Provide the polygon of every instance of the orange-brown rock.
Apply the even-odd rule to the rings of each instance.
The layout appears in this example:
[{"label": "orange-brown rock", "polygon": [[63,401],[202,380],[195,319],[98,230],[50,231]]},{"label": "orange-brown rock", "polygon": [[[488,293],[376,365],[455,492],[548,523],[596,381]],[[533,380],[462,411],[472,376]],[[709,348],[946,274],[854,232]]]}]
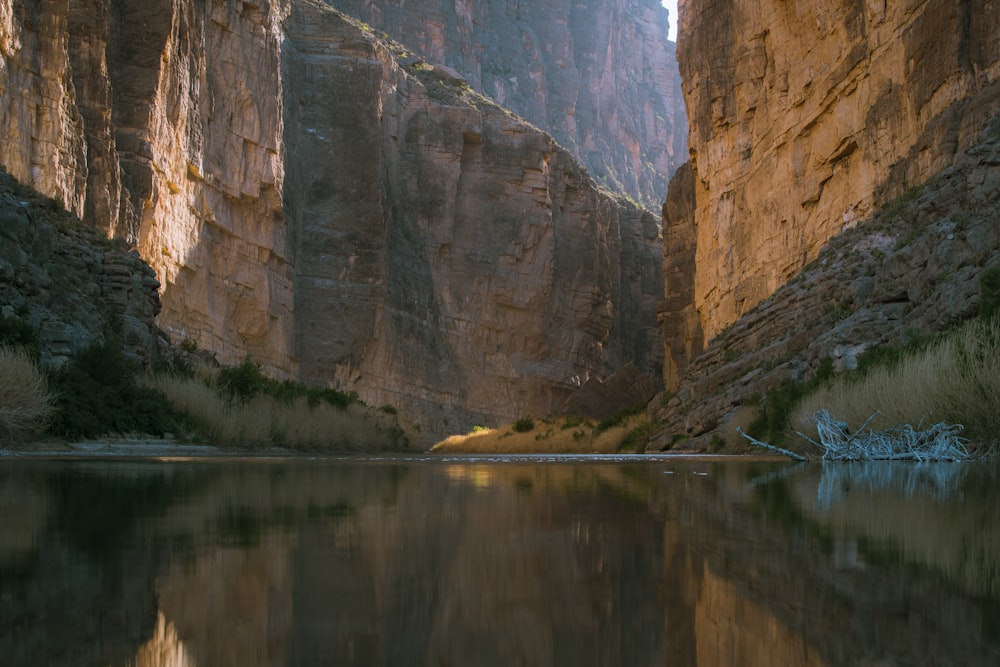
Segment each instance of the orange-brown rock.
[{"label": "orange-brown rock", "polygon": [[657,221],[645,211],[604,192],[555,139],[470,90],[454,70],[423,63],[322,3],[302,0],[122,3],[93,0],[65,5],[37,0],[10,0],[0,12],[0,135],[11,149],[1,159],[14,176],[61,200],[95,227],[134,242],[162,283],[160,325],[176,343],[187,338],[228,364],[251,356],[273,374],[356,391],[369,403],[392,403],[433,438],[481,424],[556,411],[575,388],[630,361],[657,375],[662,348],[654,317],[661,288]]},{"label": "orange-brown rock", "polygon": [[869,216],[876,204],[922,182],[951,163],[957,152],[971,143],[1000,99],[1000,3],[981,0],[913,0],[906,2],[834,0],[796,4],[782,0],[680,0],[682,22],[677,52],[691,125],[689,140],[694,174],[696,237],[694,301],[706,337],[711,338],[797,273],[832,236]]}]

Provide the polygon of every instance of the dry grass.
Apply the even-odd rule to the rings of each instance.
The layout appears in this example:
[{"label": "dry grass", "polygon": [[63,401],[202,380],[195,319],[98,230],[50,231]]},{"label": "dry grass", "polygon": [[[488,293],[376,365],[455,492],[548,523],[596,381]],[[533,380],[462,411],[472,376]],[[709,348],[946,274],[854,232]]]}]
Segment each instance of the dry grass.
[{"label": "dry grass", "polygon": [[206,438],[222,446],[258,448],[272,446],[283,446],[297,449],[352,450],[400,449],[406,444],[393,416],[359,405],[353,405],[344,410],[322,402],[312,407],[304,396],[288,403],[262,393],[244,402],[232,400],[220,394],[201,379],[161,375],[148,379],[149,384],[164,393],[174,408],[195,420]]},{"label": "dry grass", "polygon": [[940,343],[910,356],[895,366],[875,368],[858,380],[846,377],[804,398],[792,418],[792,428],[813,437],[816,431],[813,415],[823,409],[852,428],[859,428],[868,417],[877,411],[882,413],[871,422],[870,429],[882,429],[900,423],[928,425],[939,422],[965,425],[965,433],[974,443],[987,444],[995,441],[1000,430],[1000,321],[994,319],[991,323],[973,322]]},{"label": "dry grass", "polygon": [[40,372],[32,359],[23,349],[0,346],[0,428],[0,444],[9,444],[24,441],[43,429],[51,412],[51,398],[47,390],[45,378]]},{"label": "dry grass", "polygon": [[592,423],[566,419],[536,422],[534,429],[527,432],[516,432],[511,424],[495,429],[478,430],[464,435],[454,435],[434,445],[430,451],[441,453],[528,453],[551,454],[590,453],[614,453],[629,449],[628,435],[637,432],[650,422],[649,416],[643,413],[629,418],[622,423],[602,430],[595,427]]}]

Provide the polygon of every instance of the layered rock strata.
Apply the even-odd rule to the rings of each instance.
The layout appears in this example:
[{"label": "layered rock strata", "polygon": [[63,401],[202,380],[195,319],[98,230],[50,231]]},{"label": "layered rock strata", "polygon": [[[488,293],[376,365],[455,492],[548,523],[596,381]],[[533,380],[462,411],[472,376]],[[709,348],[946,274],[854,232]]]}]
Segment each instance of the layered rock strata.
[{"label": "layered rock strata", "polygon": [[368,403],[397,405],[430,438],[473,425],[556,411],[576,387],[631,361],[644,372],[658,373],[662,347],[655,325],[655,304],[662,289],[656,222],[653,216],[600,190],[568,152],[549,136],[475,93],[448,69],[427,64],[321,3],[299,1],[198,3],[186,0],[130,6],[97,0],[66,5],[35,0],[12,0],[0,7],[0,129],[10,149],[1,158],[14,176],[57,198],[96,228],[134,242],[162,282],[160,325],[176,343],[186,338],[230,364],[251,356],[273,374],[358,392]]},{"label": "layered rock strata", "polygon": [[567,3],[538,0],[530,2],[447,2],[440,0],[326,0],[330,4],[393,36],[431,63],[446,65],[475,87],[549,133],[579,159],[599,182],[655,210],[661,205],[671,173],[687,159],[687,124],[673,44],[666,39],[671,18],[657,0],[615,0],[598,3]]},{"label": "layered rock strata", "polygon": [[947,167],[972,142],[1000,101],[1000,4],[978,0],[916,0],[909,2],[834,0],[793,4],[782,0],[681,2],[680,13],[684,20],[677,52],[691,125],[689,138],[694,175],[695,269],[688,279],[694,292],[693,303],[706,337],[713,337],[785,283],[817,255],[829,238],[871,216],[875,207]]},{"label": "layered rock strata", "polygon": [[717,336],[678,378],[679,391],[656,410],[665,430],[651,442],[650,449],[666,449],[687,437],[685,448],[705,448],[714,436],[730,438],[741,408],[784,383],[808,379],[826,359],[839,371],[855,368],[858,355],[871,346],[906,343],[908,336],[943,331],[978,314],[979,278],[984,269],[1000,266],[1000,114],[996,115],[981,134],[978,143],[958,154],[953,164],[920,187],[913,188],[867,220],[835,237],[801,274]]}]

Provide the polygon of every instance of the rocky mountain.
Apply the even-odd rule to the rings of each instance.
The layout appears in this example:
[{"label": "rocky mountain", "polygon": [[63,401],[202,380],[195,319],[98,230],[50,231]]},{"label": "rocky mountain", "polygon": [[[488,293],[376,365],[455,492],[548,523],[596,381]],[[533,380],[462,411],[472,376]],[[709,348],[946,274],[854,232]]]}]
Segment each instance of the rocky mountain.
[{"label": "rocky mountain", "polygon": [[807,379],[825,358],[848,369],[859,352],[877,343],[901,343],[910,333],[939,331],[977,313],[979,273],[997,263],[998,143],[996,112],[1000,109],[1000,42],[996,35],[1000,6],[993,2],[827,2],[805,4],[722,0],[681,4],[682,26],[678,54],[691,121],[691,163],[672,180],[664,212],[666,298],[659,307],[666,345],[665,382],[677,394],[659,410],[666,429],[652,446],[667,447],[680,436],[694,436],[695,447],[724,432],[746,403],[786,381]]},{"label": "rocky mountain", "polygon": [[650,446],[662,450],[689,436],[686,447],[703,448],[716,436],[733,444],[742,440],[733,433],[737,425],[746,426],[748,406],[783,383],[807,380],[829,359],[837,372],[856,368],[858,356],[875,345],[904,345],[912,335],[941,332],[975,316],[979,308],[980,278],[984,270],[1000,264],[1000,116],[996,114],[975,144],[958,154],[953,165],[890,203],[875,215],[830,240],[817,258],[798,275],[721,333],[678,375],[677,393],[664,404],[655,406],[665,428]]},{"label": "rocky mountain", "polygon": [[228,364],[250,355],[273,374],[356,391],[369,403],[395,405],[429,437],[531,413],[539,415],[557,410],[577,387],[629,362],[658,375],[662,349],[654,309],[662,291],[657,220],[645,211],[601,189],[556,140],[474,91],[455,73],[384,39],[328,6],[311,0],[203,3],[186,0],[127,5],[91,0],[66,6],[32,0],[15,0],[0,9],[0,130],[7,148],[1,159],[12,175],[60,201],[95,228],[133,242],[162,283],[159,324],[175,342],[190,340]]},{"label": "rocky mountain", "polygon": [[[816,257],[829,238],[869,217],[876,207],[946,168],[964,148],[970,146],[1000,103],[1000,41],[997,37],[1000,9],[996,2],[937,0],[902,2],[835,0],[792,4],[781,0],[681,2],[683,22],[677,53],[689,112],[692,179],[685,189],[694,215],[693,238],[674,242],[693,250],[692,268],[666,286],[669,294],[692,292],[691,302],[705,336],[711,338],[772,293]],[[683,337],[670,344],[672,350],[684,348]]]},{"label": "rocky mountain", "polygon": [[507,0],[491,2],[428,0],[325,0],[332,5],[403,42],[430,63],[445,65],[460,74],[474,89],[482,91],[547,132],[579,159],[597,181],[657,211],[662,203],[671,173],[687,159],[687,124],[673,44],[667,37],[669,22],[673,20],[657,0],[615,0],[591,3],[566,3],[549,0]]}]

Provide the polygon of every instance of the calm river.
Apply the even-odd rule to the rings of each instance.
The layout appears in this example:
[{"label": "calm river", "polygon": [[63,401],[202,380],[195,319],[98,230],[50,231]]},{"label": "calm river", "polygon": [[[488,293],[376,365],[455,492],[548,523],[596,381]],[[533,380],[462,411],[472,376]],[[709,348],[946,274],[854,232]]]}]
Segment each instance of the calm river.
[{"label": "calm river", "polygon": [[1000,665],[1000,495],[997,466],[978,464],[831,466],[741,460],[410,457],[259,460],[52,460],[0,457],[0,665],[214,667],[350,665],[747,665]]}]

